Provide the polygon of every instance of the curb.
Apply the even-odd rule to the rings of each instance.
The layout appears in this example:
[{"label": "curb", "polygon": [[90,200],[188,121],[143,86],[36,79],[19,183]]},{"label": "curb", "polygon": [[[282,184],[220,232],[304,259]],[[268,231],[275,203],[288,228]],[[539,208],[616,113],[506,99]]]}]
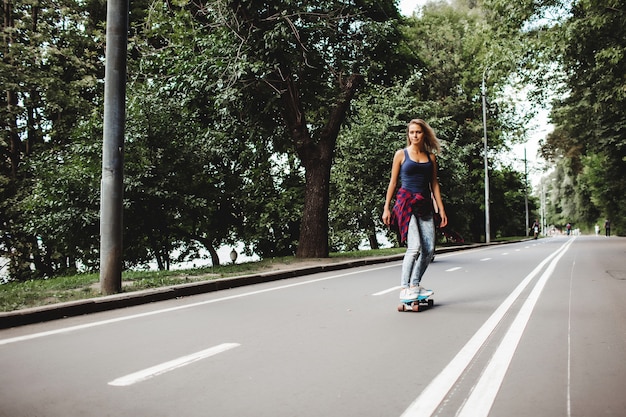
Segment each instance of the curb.
[{"label": "curb", "polygon": [[[262,283],[275,281],[314,274],[402,260],[405,254],[391,255],[393,256],[363,258],[356,260],[271,272],[217,279],[215,280],[181,284],[153,289],[143,290],[54,304],[6,312],[0,312],[0,329],[8,328],[71,317],[172,299]],[[486,244],[477,244],[473,245],[440,248],[436,250],[436,254],[475,248]]]}]

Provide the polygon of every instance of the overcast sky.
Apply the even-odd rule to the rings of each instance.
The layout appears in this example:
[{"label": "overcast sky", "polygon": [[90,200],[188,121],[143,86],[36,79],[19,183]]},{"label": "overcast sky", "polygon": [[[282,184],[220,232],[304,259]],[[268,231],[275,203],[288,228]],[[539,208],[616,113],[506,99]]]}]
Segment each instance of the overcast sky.
[{"label": "overcast sky", "polygon": [[426,0],[400,0],[399,4],[399,8],[402,14],[406,16],[410,16],[414,12],[417,7],[422,5],[426,3],[428,1]]}]

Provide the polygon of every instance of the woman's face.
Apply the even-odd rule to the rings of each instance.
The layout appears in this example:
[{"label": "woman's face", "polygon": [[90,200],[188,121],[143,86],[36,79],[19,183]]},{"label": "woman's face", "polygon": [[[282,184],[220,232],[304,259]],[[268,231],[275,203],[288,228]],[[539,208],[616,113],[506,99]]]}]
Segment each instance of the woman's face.
[{"label": "woman's face", "polygon": [[409,124],[408,133],[408,138],[411,145],[417,145],[422,143],[424,138],[424,132],[422,126],[418,124]]}]

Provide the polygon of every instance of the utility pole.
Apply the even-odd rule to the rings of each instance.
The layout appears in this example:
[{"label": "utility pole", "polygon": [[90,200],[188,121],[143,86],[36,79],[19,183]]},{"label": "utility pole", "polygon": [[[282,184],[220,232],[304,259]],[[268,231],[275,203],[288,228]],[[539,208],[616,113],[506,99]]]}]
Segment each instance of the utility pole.
[{"label": "utility pole", "polygon": [[122,213],[125,117],[125,97],[129,6],[127,0],[107,0],[107,7],[104,108],[100,222],[100,280],[101,292],[106,295],[121,292],[123,218]]},{"label": "utility pole", "polygon": [[525,223],[526,237],[530,236],[529,235],[529,223],[528,200],[528,174],[527,165],[526,148],[524,148],[524,161],[525,175],[524,179],[525,191]]},{"label": "utility pole", "polygon": [[545,177],[542,177],[541,182],[541,194],[540,198],[541,210],[541,225],[542,235],[546,237],[545,229],[546,227],[545,222],[546,224],[545,207],[546,202],[545,195],[546,190],[545,181]]}]

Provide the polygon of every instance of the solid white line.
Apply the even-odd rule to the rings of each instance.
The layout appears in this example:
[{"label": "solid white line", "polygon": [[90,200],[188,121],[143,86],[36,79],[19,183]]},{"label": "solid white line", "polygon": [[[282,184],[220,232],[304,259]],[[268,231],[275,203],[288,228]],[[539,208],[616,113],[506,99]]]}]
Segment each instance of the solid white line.
[{"label": "solid white line", "polygon": [[431,416],[477,353],[521,293],[550,260],[556,256],[568,244],[566,243],[547,257],[532,271],[526,277],[494,312],[450,362],[430,383],[404,412],[402,417],[422,417]]},{"label": "solid white line", "polygon": [[484,259],[480,259],[480,261],[487,261],[493,259],[491,258],[482,258]]},{"label": "solid white line", "polygon": [[559,260],[565,253],[571,244],[571,239],[565,248],[551,262],[536,284],[521,308],[501,342],[465,403],[456,417],[481,417],[488,416],[512,359],[536,304],[547,282],[553,273]]},{"label": "solid white line", "polygon": [[[262,290],[254,291],[225,297],[209,300],[163,309],[105,320],[53,330],[0,340],[0,345],[4,345],[19,342],[60,334],[81,330],[104,325],[156,315],[220,302],[241,298],[303,285],[306,285],[356,274],[363,273],[363,270],[360,270],[331,276],[327,277],[294,283]],[[396,262],[387,265],[369,269],[366,271],[372,271],[394,267],[398,267]]]},{"label": "solid white line", "polygon": [[157,365],[151,367],[116,379],[108,383],[108,385],[117,386],[128,386],[162,374],[187,365],[205,358],[221,353],[239,346],[241,345],[237,343],[224,343],[205,350],[201,351],[185,356]]},{"label": "solid white line", "polygon": [[566,416],[571,417],[571,350],[572,346],[571,335],[572,311],[573,301],[573,282],[575,266],[575,261],[572,266],[572,270],[570,274],[570,283],[568,315],[568,333],[567,342],[568,346],[567,369],[567,412]]},{"label": "solid white line", "polygon": [[462,269],[461,267],[455,267],[445,270],[445,272],[451,272]]}]

